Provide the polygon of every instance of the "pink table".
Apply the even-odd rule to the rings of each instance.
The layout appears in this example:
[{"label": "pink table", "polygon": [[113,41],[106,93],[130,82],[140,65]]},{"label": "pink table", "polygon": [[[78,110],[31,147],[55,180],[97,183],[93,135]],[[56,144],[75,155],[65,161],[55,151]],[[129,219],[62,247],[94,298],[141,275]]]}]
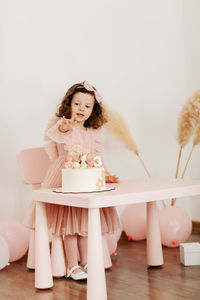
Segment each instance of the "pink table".
[{"label": "pink table", "polygon": [[51,203],[79,207],[84,207],[89,209],[88,240],[88,269],[87,292],[87,300],[106,300],[107,296],[105,274],[103,259],[101,229],[99,208],[147,202],[147,265],[152,266],[159,266],[163,264],[163,257],[160,237],[159,224],[157,210],[156,201],[177,197],[200,195],[200,180],[159,179],[142,179],[125,181],[118,184],[111,185],[116,187],[116,190],[98,193],[68,194],[56,193],[49,189],[33,190],[33,198],[36,202],[36,220],[35,243],[35,255],[36,259],[35,266],[35,287],[42,289],[49,288],[53,286],[49,246],[48,232],[45,207],[44,203]]}]

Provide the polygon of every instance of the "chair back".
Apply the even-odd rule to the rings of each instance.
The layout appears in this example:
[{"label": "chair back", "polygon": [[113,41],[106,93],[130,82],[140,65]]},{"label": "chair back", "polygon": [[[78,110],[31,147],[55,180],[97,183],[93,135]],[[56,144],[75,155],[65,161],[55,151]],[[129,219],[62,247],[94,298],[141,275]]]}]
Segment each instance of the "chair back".
[{"label": "chair back", "polygon": [[34,188],[39,188],[44,179],[46,173],[48,168],[50,165],[50,161],[48,156],[44,148],[42,147],[38,147],[40,148],[33,148],[25,149],[20,151],[18,157],[24,183],[28,184],[32,184]]}]

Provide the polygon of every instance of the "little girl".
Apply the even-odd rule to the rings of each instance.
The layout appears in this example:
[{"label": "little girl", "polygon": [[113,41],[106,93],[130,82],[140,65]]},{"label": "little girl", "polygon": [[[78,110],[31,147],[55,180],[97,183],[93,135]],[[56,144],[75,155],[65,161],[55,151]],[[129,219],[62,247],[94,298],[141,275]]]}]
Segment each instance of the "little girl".
[{"label": "little girl", "polygon": [[[74,84],[67,92],[63,99],[55,117],[48,123],[45,135],[45,149],[49,157],[52,162],[47,173],[43,183],[43,188],[61,187],[61,169],[63,168],[68,152],[77,144],[81,146],[85,153],[93,152],[99,155],[103,155],[104,143],[102,126],[106,122],[102,105],[102,98],[96,89],[86,81],[82,83]],[[88,220],[88,209],[65,206],[60,205],[46,204],[48,226],[54,235],[64,235],[64,244],[68,265],[67,276],[75,280],[87,279],[87,242]],[[101,223],[102,233],[114,233],[119,228],[120,224],[115,208],[109,207],[100,209]],[[115,183],[119,182],[119,178],[115,175],[110,175],[106,170],[106,182],[110,182]],[[80,256],[80,266],[78,263],[78,251]]]}]

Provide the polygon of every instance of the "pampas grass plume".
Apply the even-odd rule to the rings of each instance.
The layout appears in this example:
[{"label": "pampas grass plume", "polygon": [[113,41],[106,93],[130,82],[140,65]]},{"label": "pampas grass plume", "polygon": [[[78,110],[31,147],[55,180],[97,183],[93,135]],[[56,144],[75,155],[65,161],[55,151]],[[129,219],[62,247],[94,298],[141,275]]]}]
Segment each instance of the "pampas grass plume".
[{"label": "pampas grass plume", "polygon": [[199,144],[200,144],[200,124],[199,122],[197,126],[196,126],[194,135],[193,144],[195,146]]},{"label": "pampas grass plume", "polygon": [[179,124],[179,142],[181,146],[181,148],[185,146],[188,142],[190,138],[191,135],[194,134],[193,142],[193,146],[190,153],[185,167],[182,175],[181,178],[183,178],[188,164],[192,154],[194,147],[200,143],[200,91],[196,91],[192,97],[187,101],[182,110],[180,115]]},{"label": "pampas grass plume", "polygon": [[194,94],[183,106],[179,116],[178,125],[178,141],[181,147],[183,147],[189,142],[190,138],[193,134],[196,127],[200,120],[200,91],[198,91],[194,93]]},{"label": "pampas grass plume", "polygon": [[[194,134],[193,145],[192,149],[191,150],[187,161],[182,175],[181,178],[183,178],[192,154],[193,150],[196,145],[200,143],[200,90],[195,92],[193,96],[188,100],[186,102],[183,106],[179,116],[178,125],[178,141],[180,145],[179,155],[176,169],[176,173],[175,178],[179,177],[178,176],[179,169],[181,156],[182,152],[182,148],[186,146],[188,143],[192,135]],[[176,200],[174,197],[171,201],[171,205],[173,206],[175,204]]]},{"label": "pampas grass plume", "polygon": [[[124,143],[126,147],[127,148],[133,152],[138,157],[146,172],[149,177],[151,177],[151,176],[144,162],[140,156],[139,151],[135,142],[131,135],[131,134],[122,116],[116,111],[106,106],[104,106],[104,111],[107,122],[105,126],[116,138]],[[164,207],[166,207],[164,200],[162,200]]]},{"label": "pampas grass plume", "polygon": [[133,138],[132,137],[130,132],[124,120],[120,114],[116,111],[104,105],[105,115],[107,119],[107,124],[106,122],[105,126],[116,138],[124,143],[126,147],[137,155],[139,155],[139,152],[136,144]]}]

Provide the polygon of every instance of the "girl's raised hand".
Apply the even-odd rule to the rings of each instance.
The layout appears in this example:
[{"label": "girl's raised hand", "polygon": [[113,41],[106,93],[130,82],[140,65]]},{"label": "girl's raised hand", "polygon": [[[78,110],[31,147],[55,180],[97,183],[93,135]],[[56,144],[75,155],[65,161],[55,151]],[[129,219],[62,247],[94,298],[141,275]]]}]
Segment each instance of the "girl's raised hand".
[{"label": "girl's raised hand", "polygon": [[66,132],[72,129],[73,126],[77,123],[74,116],[72,115],[71,119],[66,119],[64,115],[62,118],[62,121],[59,127],[59,130],[62,132]]},{"label": "girl's raised hand", "polygon": [[115,174],[113,175],[106,176],[106,183],[119,183],[120,182],[119,177],[118,178]]}]

